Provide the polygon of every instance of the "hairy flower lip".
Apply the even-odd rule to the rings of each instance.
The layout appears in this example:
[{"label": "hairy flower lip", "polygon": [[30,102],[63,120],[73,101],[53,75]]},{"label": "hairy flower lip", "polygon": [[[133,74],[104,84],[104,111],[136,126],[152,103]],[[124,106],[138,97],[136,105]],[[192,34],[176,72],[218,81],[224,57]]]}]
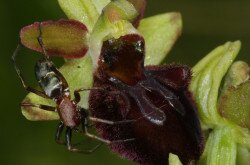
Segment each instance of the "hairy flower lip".
[{"label": "hairy flower lip", "polygon": [[[106,92],[91,90],[89,103],[92,114],[96,117],[108,120],[117,121],[125,119],[131,120],[142,119],[130,125],[114,126],[109,126],[102,124],[96,124],[98,130],[105,139],[114,140],[117,138],[122,139],[135,138],[136,142],[116,144],[111,144],[111,149],[116,153],[141,164],[145,164],[156,165],[154,164],[164,165],[168,165],[168,154],[173,153],[177,154],[184,165],[188,164],[192,160],[197,160],[200,156],[204,147],[204,140],[192,95],[188,91],[187,87],[190,81],[191,73],[190,68],[182,65],[169,65],[144,67],[142,63],[130,63],[141,68],[142,72],[133,71],[129,74],[142,75],[140,79],[136,79],[135,83],[129,84],[121,78],[119,82],[109,81],[112,77],[120,79],[116,74],[112,75],[107,71],[102,68],[100,64],[94,74],[94,88],[105,88],[110,90]],[[110,63],[117,62],[121,62],[121,66],[126,60],[118,61],[125,56],[130,61],[142,52],[136,52],[137,48],[134,39],[140,40],[142,37],[133,37],[137,34],[129,34],[116,39],[111,39],[104,42],[100,59],[103,54],[111,56],[109,60],[115,60]],[[147,118],[142,110],[155,110],[154,107],[158,107],[166,116],[166,120],[161,124],[157,125],[157,123],[152,122],[151,118]],[[174,108],[179,107],[179,102],[184,106],[184,113],[182,114]],[[114,65],[111,68],[113,72],[120,71],[118,66]],[[121,99],[117,100],[116,96],[111,93],[120,93]],[[166,98],[167,93],[175,99],[171,100]],[[141,82],[144,82],[144,88],[140,87]],[[129,65],[128,68],[138,68]],[[142,49],[144,50],[144,44],[141,44]],[[169,91],[162,95],[163,91]],[[118,44],[123,41],[125,44]],[[122,115],[127,111],[126,116]],[[152,118],[157,116],[151,116]],[[164,74],[161,73],[168,72]]]}]

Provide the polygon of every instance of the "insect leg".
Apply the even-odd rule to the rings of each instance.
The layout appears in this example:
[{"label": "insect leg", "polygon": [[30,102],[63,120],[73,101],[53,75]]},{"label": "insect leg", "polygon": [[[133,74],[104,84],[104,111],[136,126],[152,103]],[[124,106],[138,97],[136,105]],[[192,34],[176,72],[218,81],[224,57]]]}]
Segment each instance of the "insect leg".
[{"label": "insect leg", "polygon": [[89,116],[89,115],[84,108],[82,108],[80,109],[81,113],[81,117],[83,120],[82,124],[84,125],[88,125],[86,126],[90,127],[89,122],[89,121],[102,123],[111,125],[122,124],[132,123],[136,121],[137,120],[128,120],[116,121],[112,121],[98,118]]},{"label": "insect leg", "polygon": [[61,140],[61,135],[64,128],[64,126],[63,122],[60,122],[58,126],[56,131],[55,138],[56,143],[61,144],[66,144],[62,141]]},{"label": "insect leg", "polygon": [[74,100],[76,104],[79,103],[81,99],[80,92],[94,90],[101,90],[105,91],[105,89],[101,88],[81,88],[74,91],[74,98],[75,96]]},{"label": "insect leg", "polygon": [[100,144],[96,145],[96,146],[89,150],[85,150],[85,152],[90,153],[92,153],[98,149],[102,144],[101,142]]},{"label": "insect leg", "polygon": [[71,142],[72,134],[72,129],[69,127],[67,127],[66,130],[66,141],[67,149],[72,152],[74,152],[88,154],[92,153],[102,145],[100,144],[99,144],[93,148],[89,150],[81,150],[77,148],[74,148]]},{"label": "insect leg", "polygon": [[45,94],[45,93],[35,89],[29,86],[27,86],[22,74],[17,64],[16,63],[16,57],[18,53],[20,48],[22,45],[19,43],[16,49],[13,54],[12,59],[12,61],[14,65],[16,71],[20,80],[21,80],[22,84],[26,91],[34,93],[42,97],[47,98],[49,97]]},{"label": "insect leg", "polygon": [[120,140],[116,140],[112,141],[105,139],[102,138],[98,136],[92,134],[88,132],[88,128],[86,124],[84,127],[85,135],[89,137],[90,138],[94,139],[107,144],[121,143],[133,141],[136,139],[133,138]]},{"label": "insect leg", "polygon": [[112,121],[98,118],[94,117],[88,117],[89,120],[94,122],[98,122],[111,125],[121,124],[132,123],[136,121],[137,120],[128,120],[116,121]]},{"label": "insect leg", "polygon": [[27,106],[39,108],[43,110],[50,111],[54,111],[55,113],[56,109],[56,108],[51,106],[39,104],[35,104],[23,102],[24,103],[20,103],[20,106],[24,106],[23,107]]},{"label": "insect leg", "polygon": [[118,91],[114,91],[110,92],[106,89],[104,88],[98,88],[94,87],[92,88],[81,88],[74,91],[74,98],[75,96],[74,100],[76,104],[79,103],[81,99],[80,92],[94,90],[101,90],[107,92],[109,92],[109,94],[114,95],[121,96],[122,98],[125,102],[127,106],[126,109],[126,114],[123,115],[127,116],[126,115],[129,111],[131,104],[130,106],[130,102],[126,95],[123,93]]},{"label": "insect leg", "polygon": [[72,135],[72,129],[68,127],[66,127],[66,141],[67,149],[70,151],[74,152],[78,152],[79,150],[72,147],[71,141]]}]

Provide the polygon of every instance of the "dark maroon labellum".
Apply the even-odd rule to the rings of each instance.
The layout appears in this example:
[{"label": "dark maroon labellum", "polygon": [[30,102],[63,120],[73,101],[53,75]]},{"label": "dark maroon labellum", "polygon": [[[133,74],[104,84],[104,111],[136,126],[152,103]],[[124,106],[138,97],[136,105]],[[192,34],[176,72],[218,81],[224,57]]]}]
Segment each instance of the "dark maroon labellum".
[{"label": "dark maroon labellum", "polygon": [[118,39],[111,39],[104,42],[98,65],[94,75],[94,86],[106,90],[92,90],[90,96],[90,109],[93,116],[113,121],[127,120],[134,120],[136,122],[119,125],[114,125],[96,124],[97,129],[104,138],[110,140],[135,138],[136,140],[131,142],[111,144],[110,146],[113,151],[118,153],[122,156],[141,164],[146,165],[168,165],[168,156],[170,152],[178,155],[183,164],[187,165],[190,161],[199,159],[203,149],[204,142],[199,121],[197,114],[195,105],[191,95],[187,88],[191,78],[191,72],[189,67],[182,65],[176,65],[150,66],[144,67],[144,40],[141,36],[134,34],[123,36]]}]

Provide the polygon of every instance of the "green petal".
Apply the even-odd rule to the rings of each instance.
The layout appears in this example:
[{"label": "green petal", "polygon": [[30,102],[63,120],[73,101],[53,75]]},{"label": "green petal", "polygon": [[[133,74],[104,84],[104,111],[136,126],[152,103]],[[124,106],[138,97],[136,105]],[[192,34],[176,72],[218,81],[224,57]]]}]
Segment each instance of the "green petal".
[{"label": "green petal", "polygon": [[137,9],[133,6],[134,5],[126,0],[115,0],[108,4],[103,10],[103,14],[102,16],[106,17],[109,22],[114,23],[117,21],[124,20],[126,20],[132,22],[138,15]]},{"label": "green petal", "polygon": [[202,157],[198,164],[201,165],[235,165],[236,161],[237,146],[232,135],[231,129],[230,128],[222,127],[221,128],[217,128],[211,133],[210,134],[208,139],[206,143],[206,147]]},{"label": "green petal", "polygon": [[91,31],[100,14],[102,10],[107,4],[111,0],[58,0],[59,5],[67,16],[68,18],[73,19],[80,21],[86,25],[90,31]]},{"label": "green petal", "polygon": [[[68,61],[67,63],[66,63],[59,69],[60,71],[66,79],[69,84],[69,87],[71,91],[71,95],[73,94],[74,90],[81,88],[85,88],[87,89],[91,87],[93,82],[92,77],[92,63],[91,59],[89,55],[87,55],[87,56],[81,59]],[[30,107],[22,107],[22,112],[25,117],[29,120],[35,121],[48,120],[55,120],[59,119],[58,114],[55,112],[50,112],[36,108]],[[26,97],[23,102],[35,103],[36,104],[43,104],[48,105],[55,106],[55,104],[52,100],[45,99],[32,93],[29,93]],[[82,97],[81,102],[78,104],[86,108],[88,107],[87,97],[88,93],[86,92],[82,92],[81,97]]]},{"label": "green petal", "polygon": [[241,84],[249,80],[250,76],[250,68],[246,62],[242,61],[237,61],[233,63],[228,72],[226,76],[225,75],[225,80],[223,88],[222,93],[230,87],[232,87],[230,86],[236,87]]},{"label": "green petal", "polygon": [[138,28],[139,31],[143,36],[145,40],[146,46],[146,53],[145,64],[148,65],[156,65],[161,63],[165,58],[177,39],[180,35],[182,31],[182,23],[181,14],[179,13],[167,13],[165,14],[158,15],[148,18],[142,19]]},{"label": "green petal", "polygon": [[202,121],[207,126],[211,127],[216,124],[220,124],[220,117],[217,110],[217,101],[218,97],[219,89],[222,79],[226,73],[231,64],[236,57],[240,49],[241,45],[240,40],[235,42],[229,42],[222,46],[218,47],[202,59],[198,64],[194,66],[193,71],[193,78],[190,85],[190,90],[192,91],[198,106],[199,114]]},{"label": "green petal", "polygon": [[66,58],[78,58],[83,57],[86,53],[88,49],[88,45],[87,41],[88,35],[88,31],[85,25],[78,21],[74,20],[62,20],[56,21],[52,21],[36,22],[30,25],[26,26],[21,29],[20,34],[21,43],[28,48],[39,52],[43,52],[42,48],[38,42],[38,38],[40,34],[40,28],[41,30],[41,34],[43,45],[46,49],[47,54],[50,56],[60,56]]}]

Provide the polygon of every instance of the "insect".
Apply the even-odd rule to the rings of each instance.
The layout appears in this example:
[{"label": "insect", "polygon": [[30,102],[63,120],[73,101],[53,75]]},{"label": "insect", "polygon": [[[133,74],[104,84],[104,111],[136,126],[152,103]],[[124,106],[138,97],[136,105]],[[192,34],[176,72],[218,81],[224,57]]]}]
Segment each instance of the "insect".
[{"label": "insect", "polygon": [[[188,91],[187,87],[191,78],[191,72],[189,67],[181,65],[144,66],[144,58],[145,54],[144,41],[143,37],[137,34],[128,34],[117,39],[111,38],[103,42],[101,53],[97,62],[97,67],[94,72],[94,88],[108,88],[110,92],[106,93],[102,91],[91,90],[89,101],[91,113],[96,117],[108,120],[122,120],[120,119],[133,120],[139,118],[144,118],[132,125],[114,126],[110,126],[99,123],[95,126],[102,132],[102,137],[106,139],[113,139],[112,135],[115,133],[119,138],[125,138],[133,135],[136,140],[128,144],[112,144],[111,149],[119,154],[137,162],[140,164],[148,164],[167,165],[169,153],[177,154],[184,165],[188,164],[191,160],[198,159],[203,149],[203,138],[198,117],[196,113],[196,108],[190,92]],[[113,95],[114,92],[119,93],[119,97]]]},{"label": "insect", "polygon": [[[45,98],[54,100],[57,106],[53,107],[47,105],[35,104],[24,102],[21,103],[21,106],[27,106],[40,108],[42,110],[58,112],[60,118],[60,122],[57,128],[55,139],[57,143],[66,145],[68,150],[73,152],[90,153],[96,150],[100,145],[97,146],[90,150],[81,150],[73,146],[71,141],[72,135],[72,131],[78,131],[78,129],[81,125],[82,132],[88,137],[99,141],[107,144],[128,142],[135,140],[132,138],[121,140],[115,140],[111,141],[97,136],[93,134],[89,133],[90,122],[98,122],[103,123],[109,125],[124,124],[134,122],[131,120],[115,121],[111,121],[98,118],[90,116],[87,110],[77,105],[81,99],[80,92],[88,90],[89,89],[80,89],[74,91],[74,99],[72,100],[70,96],[70,91],[69,86],[66,80],[53,63],[48,57],[46,49],[43,44],[42,35],[41,25],[39,23],[39,35],[37,39],[39,44],[41,47],[44,56],[39,60],[37,62],[35,66],[35,72],[36,78],[42,91],[38,90],[26,85],[26,83],[20,70],[16,63],[16,57],[20,48],[21,48],[22,44],[18,44],[17,48],[12,56],[12,60],[14,64],[17,74],[21,81],[24,88],[28,91]],[[66,143],[61,140],[61,136],[64,129],[66,128],[65,138]],[[103,90],[97,88],[95,89],[93,88],[92,90]]]}]

